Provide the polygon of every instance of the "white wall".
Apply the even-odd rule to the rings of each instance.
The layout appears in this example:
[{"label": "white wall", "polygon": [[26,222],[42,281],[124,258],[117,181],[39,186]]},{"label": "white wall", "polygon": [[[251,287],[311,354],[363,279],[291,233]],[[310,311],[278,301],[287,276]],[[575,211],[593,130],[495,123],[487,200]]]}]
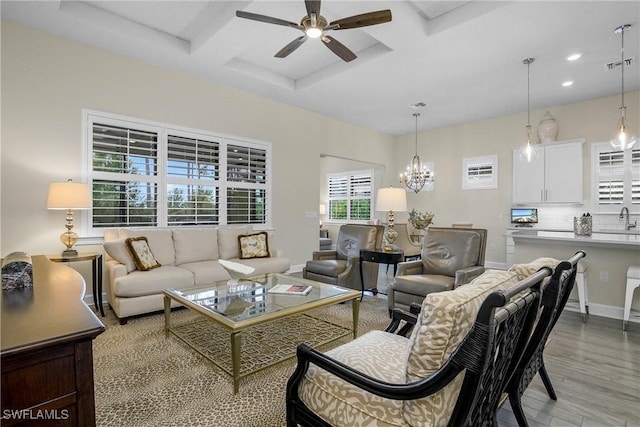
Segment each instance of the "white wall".
[{"label": "white wall", "polygon": [[[49,182],[71,179],[81,180],[81,109],[87,108],[271,142],[273,146],[273,226],[276,232],[273,247],[283,250],[294,266],[305,262],[318,245],[317,218],[306,218],[306,212],[317,212],[320,198],[318,184],[320,153],[329,151],[337,156],[383,164],[389,156],[391,137],[310,112],[233,89],[37,31],[6,21],[2,23],[2,110],[1,217],[0,256],[19,250],[35,255],[62,251],[59,235],[64,231],[65,212],[44,209]],[[77,228],[82,225],[78,215]],[[100,249],[96,246],[83,249]]]}]

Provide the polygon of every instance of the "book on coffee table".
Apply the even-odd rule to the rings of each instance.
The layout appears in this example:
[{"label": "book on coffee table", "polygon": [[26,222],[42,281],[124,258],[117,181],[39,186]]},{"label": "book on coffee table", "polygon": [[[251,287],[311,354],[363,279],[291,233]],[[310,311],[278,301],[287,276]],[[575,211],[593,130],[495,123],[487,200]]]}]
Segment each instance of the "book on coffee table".
[{"label": "book on coffee table", "polygon": [[274,286],[267,291],[270,293],[280,294],[301,295],[307,295],[312,289],[311,285],[306,286],[302,285],[297,285],[281,284]]}]

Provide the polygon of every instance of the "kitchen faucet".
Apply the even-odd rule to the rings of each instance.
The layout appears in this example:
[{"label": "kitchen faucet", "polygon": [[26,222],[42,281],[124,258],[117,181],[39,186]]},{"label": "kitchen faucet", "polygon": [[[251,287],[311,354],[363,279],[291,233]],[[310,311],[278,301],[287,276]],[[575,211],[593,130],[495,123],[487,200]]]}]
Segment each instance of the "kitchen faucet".
[{"label": "kitchen faucet", "polygon": [[627,207],[623,207],[620,213],[619,218],[623,219],[624,217],[625,219],[625,211],[626,213],[625,230],[630,230],[631,228],[635,228],[637,225],[637,220],[632,224],[630,224],[629,219],[629,211]]}]

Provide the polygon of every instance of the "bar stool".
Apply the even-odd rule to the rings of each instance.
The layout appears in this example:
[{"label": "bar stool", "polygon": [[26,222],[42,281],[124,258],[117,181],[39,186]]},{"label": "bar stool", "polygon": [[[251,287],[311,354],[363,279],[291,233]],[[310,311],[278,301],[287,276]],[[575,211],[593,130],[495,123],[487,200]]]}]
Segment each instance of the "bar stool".
[{"label": "bar stool", "polygon": [[587,272],[587,266],[582,261],[578,261],[575,283],[577,289],[579,302],[579,307],[582,317],[583,323],[586,323],[587,317],[589,313],[588,293]]},{"label": "bar stool", "polygon": [[630,317],[631,307],[634,291],[636,288],[640,287],[640,266],[630,266],[627,271],[626,293],[625,300],[624,312],[623,317],[623,331],[627,331],[628,322]]}]

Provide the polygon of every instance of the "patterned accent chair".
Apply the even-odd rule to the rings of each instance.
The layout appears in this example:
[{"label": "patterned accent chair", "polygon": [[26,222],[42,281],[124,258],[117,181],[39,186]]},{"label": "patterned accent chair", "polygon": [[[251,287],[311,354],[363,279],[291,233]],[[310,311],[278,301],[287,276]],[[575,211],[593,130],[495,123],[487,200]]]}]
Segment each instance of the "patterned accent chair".
[{"label": "patterned accent chair", "polygon": [[[367,225],[345,224],[340,227],[335,250],[314,251],[312,260],[308,261],[303,269],[303,277],[308,279],[358,290],[362,290],[362,283],[359,270],[360,262],[360,249],[373,249],[381,246],[385,226],[377,225]],[[363,277],[366,283],[377,283],[378,273],[378,264],[366,262],[363,265]]]},{"label": "patterned accent chair", "polygon": [[[394,310],[391,325],[384,331],[372,331],[324,354],[303,343],[297,347],[298,364],[287,385],[287,426],[305,425],[324,426],[422,426],[449,425],[458,426],[497,425],[496,414],[499,402],[509,377],[509,368],[518,360],[535,320],[542,282],[551,274],[551,269],[546,268],[519,282],[514,272],[489,270],[467,285],[451,291],[428,294],[417,317],[402,310]],[[402,320],[416,325],[409,338],[394,333]]]},{"label": "patterned accent chair", "polygon": [[552,278],[543,289],[541,304],[538,320],[525,350],[506,389],[514,415],[520,427],[527,427],[528,425],[521,403],[521,397],[538,372],[549,396],[553,400],[558,400],[552,385],[544,363],[543,353],[548,336],[563,310],[574,285],[578,267],[578,261],[587,255],[582,251],[578,251],[570,260],[561,262],[551,258],[540,258],[529,264],[515,264],[509,269],[521,277],[525,277],[540,268],[547,266],[555,266]]},{"label": "patterned accent chair", "polygon": [[427,294],[451,290],[460,285],[468,283],[475,277],[481,274],[485,271],[484,265],[487,233],[487,229],[470,229],[430,227],[427,231],[422,246],[421,259],[398,264],[397,275],[388,290],[388,306],[390,311],[394,308],[400,308],[408,311],[412,303],[421,304]]}]

